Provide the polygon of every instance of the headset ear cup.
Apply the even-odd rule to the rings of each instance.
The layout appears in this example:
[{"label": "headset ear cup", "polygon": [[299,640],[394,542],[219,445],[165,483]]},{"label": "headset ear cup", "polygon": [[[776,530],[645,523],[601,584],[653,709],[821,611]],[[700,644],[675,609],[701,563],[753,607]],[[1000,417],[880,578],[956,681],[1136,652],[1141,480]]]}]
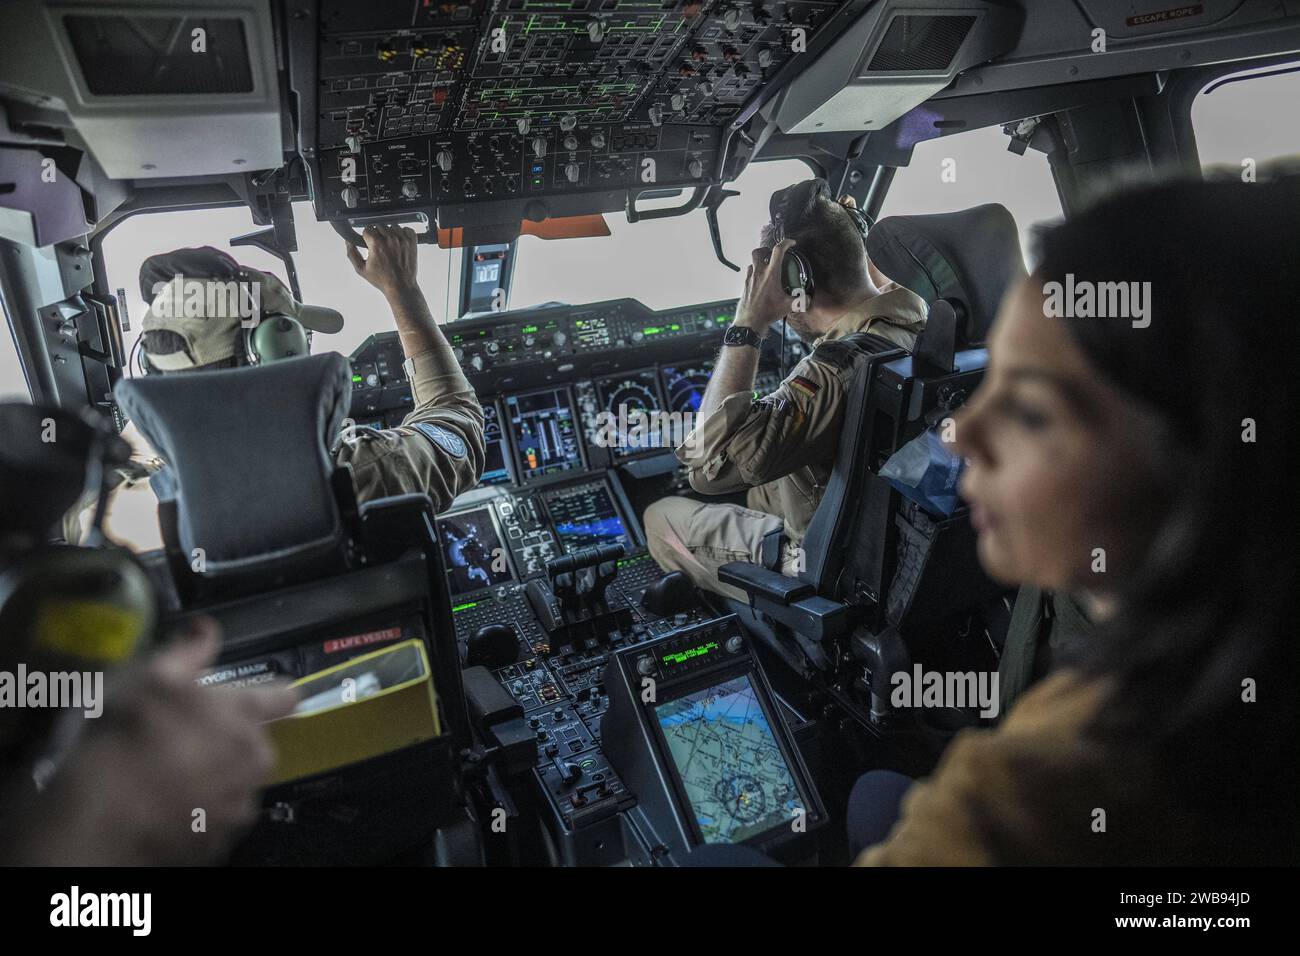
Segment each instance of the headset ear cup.
[{"label": "headset ear cup", "polygon": [[243,342],[245,363],[250,366],[255,366],[261,363],[257,352],[254,336],[257,326],[251,327],[244,327],[241,333]]},{"label": "headset ear cup", "polygon": [[806,297],[810,297],[813,293],[814,284],[811,269],[806,259],[794,249],[790,249],[785,252],[781,267],[781,277],[782,285],[787,294],[793,296],[801,292]]},{"label": "headset ear cup", "polygon": [[283,359],[308,355],[310,351],[310,343],[305,327],[295,318],[284,315],[272,315],[264,318],[253,328],[245,330],[246,351],[250,364],[258,365]]}]

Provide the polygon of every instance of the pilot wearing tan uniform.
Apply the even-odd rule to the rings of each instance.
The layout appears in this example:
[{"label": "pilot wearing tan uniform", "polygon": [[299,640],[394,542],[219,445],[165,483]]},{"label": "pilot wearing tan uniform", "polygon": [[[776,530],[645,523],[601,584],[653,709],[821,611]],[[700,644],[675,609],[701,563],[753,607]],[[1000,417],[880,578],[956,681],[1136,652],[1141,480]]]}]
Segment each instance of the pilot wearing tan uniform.
[{"label": "pilot wearing tan uniform", "polygon": [[[457,495],[474,487],[482,474],[485,452],[482,407],[433,317],[416,281],[416,239],[411,229],[372,225],[363,232],[367,256],[348,243],[346,252],[356,272],[384,295],[394,315],[415,405],[396,429],[347,429],[333,450],[337,461],[350,466],[359,501],[415,492],[428,494],[436,511],[446,510]],[[245,328],[251,303],[257,304],[259,343],[277,358],[307,353],[306,336],[291,323],[280,323],[278,317],[287,315],[304,328],[329,334],[342,329],[342,316],[335,310],[298,303],[275,275],[244,267],[220,250],[205,248],[179,250],[150,257],[141,267],[141,292],[152,303],[143,323],[143,363],[151,373],[171,374],[245,365],[253,359]],[[127,489],[165,469],[137,433],[124,434],[137,450],[122,477]],[[210,283],[217,292],[232,281],[257,290],[235,309],[228,297],[206,294]],[[135,547],[161,546],[161,541],[140,541],[136,535]],[[113,510],[123,510],[123,495],[117,494]],[[111,511],[106,526],[116,533]]]},{"label": "pilot wearing tan uniform", "polygon": [[[727,494],[747,489],[746,507],[727,503],[703,503],[687,497],[662,498],[644,513],[649,549],[661,568],[684,571],[697,586],[742,601],[744,593],[717,580],[717,568],[732,561],[761,562],[764,535],[783,528],[787,541],[782,557],[782,572],[794,573],[804,559],[800,545],[828,482],[838,447],[846,398],[862,352],[897,347],[911,349],[926,321],[927,306],[918,295],[887,280],[870,263],[864,249],[865,220],[850,196],[835,202],[819,180],[787,188],[772,197],[773,222],[767,226],[747,272],[744,291],[700,407],[696,426],[676,452],[688,469],[691,488],[703,494]],[[783,316],[813,349],[771,394],[761,397],[754,390],[762,338]],[[798,250],[802,266],[816,279],[811,289],[791,297],[781,276],[788,250]]]}]

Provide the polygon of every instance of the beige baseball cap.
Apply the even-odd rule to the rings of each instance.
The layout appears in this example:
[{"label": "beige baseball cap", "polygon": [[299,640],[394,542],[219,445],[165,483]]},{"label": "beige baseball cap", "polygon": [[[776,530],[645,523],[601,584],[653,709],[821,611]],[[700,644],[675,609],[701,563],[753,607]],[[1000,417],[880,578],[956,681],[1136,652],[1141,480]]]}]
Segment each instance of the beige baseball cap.
[{"label": "beige baseball cap", "polygon": [[264,317],[287,314],[312,331],[330,334],[340,332],[345,321],[337,309],[300,304],[275,274],[241,266],[227,254],[209,246],[177,250],[152,256],[141,265],[140,280],[142,298],[150,303],[142,322],[143,332],[167,331],[178,335],[184,346],[172,352],[148,351],[149,364],[164,372],[198,368],[229,359],[243,350],[242,329],[255,327]]}]

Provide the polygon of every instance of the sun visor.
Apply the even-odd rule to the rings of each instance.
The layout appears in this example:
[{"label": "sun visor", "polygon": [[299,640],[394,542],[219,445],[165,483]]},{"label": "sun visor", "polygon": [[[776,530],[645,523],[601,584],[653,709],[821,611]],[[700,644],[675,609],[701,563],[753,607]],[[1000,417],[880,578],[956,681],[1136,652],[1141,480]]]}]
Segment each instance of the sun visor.
[{"label": "sun visor", "polygon": [[81,139],[110,178],[132,179],[238,173],[278,167],[283,163],[282,123],[270,5],[248,3],[225,7],[195,0],[135,3],[129,6],[85,3],[54,4],[32,0],[7,0],[0,37],[0,61],[5,64],[6,81],[18,87],[40,91],[66,111]]},{"label": "sun visor", "polygon": [[1022,13],[983,2],[934,3],[915,0],[894,0],[874,4],[843,30],[836,40],[762,111],[786,134],[880,130],[949,85],[960,72],[1014,49],[1021,28]]}]

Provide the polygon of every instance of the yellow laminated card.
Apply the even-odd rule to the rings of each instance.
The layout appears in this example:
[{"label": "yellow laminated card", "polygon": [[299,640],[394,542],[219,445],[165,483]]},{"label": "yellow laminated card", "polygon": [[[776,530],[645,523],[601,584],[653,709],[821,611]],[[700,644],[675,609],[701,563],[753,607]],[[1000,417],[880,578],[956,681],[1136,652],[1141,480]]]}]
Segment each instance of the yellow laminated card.
[{"label": "yellow laminated card", "polygon": [[300,679],[292,684],[300,692],[300,701],[294,713],[267,725],[278,752],[277,767],[269,783],[277,784],[335,770],[441,736],[436,696],[425,646],[418,638],[380,649]]}]

